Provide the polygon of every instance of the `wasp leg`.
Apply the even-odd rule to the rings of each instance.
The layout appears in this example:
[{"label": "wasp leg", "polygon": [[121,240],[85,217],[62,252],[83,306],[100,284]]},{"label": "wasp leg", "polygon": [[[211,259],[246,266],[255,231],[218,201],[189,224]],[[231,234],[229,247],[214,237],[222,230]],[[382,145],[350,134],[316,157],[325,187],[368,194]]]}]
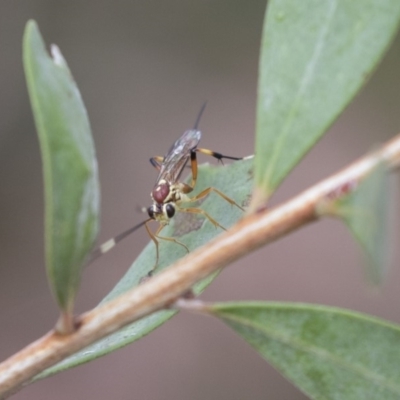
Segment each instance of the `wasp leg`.
[{"label": "wasp leg", "polygon": [[172,237],[158,236],[156,237],[159,239],[160,239],[172,242],[178,244],[183,247],[184,247],[188,254],[190,252],[189,248],[183,243]]},{"label": "wasp leg", "polygon": [[155,264],[148,273],[147,276],[149,277],[151,276],[158,265],[159,257],[159,240],[164,240],[168,241],[173,242],[185,248],[185,250],[189,253],[190,251],[188,247],[184,244],[176,239],[171,237],[159,236],[160,231],[166,226],[164,225],[160,225],[155,233],[152,233],[149,228],[147,224],[145,224],[146,229],[149,235],[155,244],[156,248],[156,262]]},{"label": "wasp leg", "polygon": [[156,157],[151,157],[150,160],[149,160],[153,167],[157,169],[159,171],[161,169],[161,165],[164,159],[164,157],[160,156],[154,156]]},{"label": "wasp leg", "polygon": [[[186,184],[182,184],[182,192],[186,194],[191,192],[194,188],[196,184],[197,180],[198,167],[196,151],[204,152],[206,154],[212,155],[220,160],[223,158],[228,158],[236,160],[240,160],[240,158],[236,158],[222,155],[223,154],[213,152],[209,150],[196,148],[198,149],[191,150],[190,157],[192,173],[192,181],[190,185]],[[204,190],[189,200],[192,202],[194,202],[206,196],[211,192],[214,192],[224,199],[232,205],[234,205],[243,211],[245,210],[239,205],[235,201],[224,194],[216,188],[211,187]],[[211,220],[211,216],[209,219]]]},{"label": "wasp leg", "polygon": [[209,187],[198,194],[189,200],[194,202],[201,199],[206,196],[211,192],[213,192],[217,194],[232,205],[234,205],[243,211],[245,211],[244,209],[233,200],[217,189],[213,187]]},{"label": "wasp leg", "polygon": [[205,210],[198,208],[179,208],[179,211],[184,212],[198,214],[200,214],[207,218],[215,227],[218,227],[226,231],[226,229],[210,216]]},{"label": "wasp leg", "polygon": [[155,234],[155,237],[159,239],[168,241],[173,242],[180,245],[180,246],[184,247],[188,254],[190,252],[189,248],[184,244],[176,239],[172,237],[159,236],[159,234],[161,231],[165,226],[166,225],[160,225],[158,229]]},{"label": "wasp leg", "polygon": [[[192,176],[191,184],[189,185],[185,184],[184,193],[188,193],[192,191],[196,185],[198,172],[198,167],[197,156],[196,151],[213,157],[218,159],[222,164],[222,159],[241,160],[242,158],[228,156],[206,149],[200,148],[196,148],[191,150],[190,157]],[[216,189],[212,188],[209,188],[208,191],[201,196],[197,194],[196,199],[202,198],[207,195],[210,191],[214,191],[230,203],[235,205],[242,209],[239,205],[228,197],[223,194]]]},{"label": "wasp leg", "polygon": [[163,229],[164,225],[160,225],[160,226],[157,231],[156,234],[153,234],[148,226],[147,222],[145,225],[145,229],[146,228],[148,234],[155,244],[156,248],[156,262],[152,269],[150,270],[149,275],[150,276],[156,267],[157,267],[159,259],[159,243],[157,239],[157,236],[159,232]]},{"label": "wasp leg", "polygon": [[222,160],[225,159],[236,160],[240,160],[244,158],[240,157],[235,157],[224,155],[220,153],[212,151],[212,150],[200,148],[196,148],[195,151],[196,151],[203,154],[211,156],[215,158],[220,162],[223,163]]},{"label": "wasp leg", "polygon": [[184,185],[187,186],[185,193],[187,193],[193,190],[196,184],[198,171],[198,167],[196,151],[195,150],[191,150],[190,154],[190,158],[192,174],[192,178],[191,185]]}]

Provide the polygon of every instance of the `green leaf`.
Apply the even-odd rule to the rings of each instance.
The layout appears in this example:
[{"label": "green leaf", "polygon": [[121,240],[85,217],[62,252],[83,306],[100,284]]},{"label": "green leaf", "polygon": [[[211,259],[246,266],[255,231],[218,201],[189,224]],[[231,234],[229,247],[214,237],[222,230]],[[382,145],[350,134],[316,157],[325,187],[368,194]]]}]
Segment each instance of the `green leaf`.
[{"label": "green leaf", "polygon": [[[163,323],[174,315],[174,311],[161,311],[144,318],[105,338],[72,356],[41,374],[36,379],[42,378],[89,361],[99,357],[139,339]],[[197,184],[193,196],[208,187],[215,187],[243,207],[247,206],[250,199],[250,193],[253,182],[252,164],[253,159],[236,162],[223,166],[216,166],[204,165],[200,166]],[[162,231],[162,235],[176,238],[193,250],[208,242],[223,231],[214,226],[202,216],[183,213],[177,213],[170,224]],[[137,285],[153,266],[155,262],[155,246],[151,241],[125,275],[103,302],[107,302]],[[241,210],[231,205],[214,193],[211,193],[199,206],[217,220],[223,227],[228,228],[238,220],[243,214]],[[156,272],[164,269],[187,253],[181,246],[163,240],[160,244],[160,261]],[[199,283],[193,290],[198,294],[213,280],[216,274]]]},{"label": "green leaf", "polygon": [[23,60],[28,89],[39,139],[43,163],[45,202],[45,231],[46,263],[48,278],[53,292],[61,309],[70,313],[80,279],[81,268],[94,243],[98,231],[99,207],[100,198],[97,165],[88,117],[81,96],[64,59],[56,46],[52,47],[53,59],[48,54],[35,21],[29,21],[26,26],[23,42]]},{"label": "green leaf", "polygon": [[394,218],[390,213],[390,192],[389,177],[387,168],[381,164],[375,169],[352,191],[346,196],[339,199],[333,209],[333,213],[342,218],[355,238],[361,246],[366,257],[367,263],[367,275],[371,282],[376,284],[381,283],[387,271],[390,258],[390,231],[389,227],[390,218]]},{"label": "green leaf", "polygon": [[375,318],[348,311],[321,306],[275,303],[231,303],[229,304],[216,304],[209,310],[233,329],[294,384],[312,399],[348,400],[373,399],[398,400],[400,396],[400,327]]},{"label": "green leaf", "polygon": [[387,48],[396,31],[400,16],[400,2],[396,0],[332,0],[328,1],[314,0],[270,0],[268,6],[262,39],[257,102],[255,182],[257,190],[256,206],[267,199],[285,177],[329,127],[354,96],[367,79]]}]

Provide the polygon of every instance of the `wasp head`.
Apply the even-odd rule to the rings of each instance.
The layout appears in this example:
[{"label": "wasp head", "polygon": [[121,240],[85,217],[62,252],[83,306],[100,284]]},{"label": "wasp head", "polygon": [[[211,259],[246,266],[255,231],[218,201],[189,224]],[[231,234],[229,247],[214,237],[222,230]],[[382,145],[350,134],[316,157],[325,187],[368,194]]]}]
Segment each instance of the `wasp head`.
[{"label": "wasp head", "polygon": [[149,207],[147,211],[150,218],[156,220],[160,222],[168,223],[171,218],[175,215],[175,208],[173,204],[171,203],[162,204],[154,203],[153,205]]}]

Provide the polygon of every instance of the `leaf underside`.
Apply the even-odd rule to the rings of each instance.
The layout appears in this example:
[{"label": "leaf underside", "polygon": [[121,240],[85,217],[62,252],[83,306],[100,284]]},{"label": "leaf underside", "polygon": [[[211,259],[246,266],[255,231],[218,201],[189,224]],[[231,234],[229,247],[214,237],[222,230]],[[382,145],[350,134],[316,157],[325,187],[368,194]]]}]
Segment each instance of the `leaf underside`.
[{"label": "leaf underside", "polygon": [[212,306],[210,311],[228,325],[255,349],[261,356],[267,360],[300,389],[312,399],[348,400],[371,399],[396,400],[400,398],[400,327],[372,317],[352,312],[323,306],[283,303],[250,303],[223,303]]},{"label": "leaf underside", "polygon": [[[72,356],[41,374],[36,379],[42,378],[81,364],[109,353],[141,338],[173,316],[175,312],[171,311],[160,311],[140,320],[105,338]],[[197,184],[193,195],[208,187],[215,187],[243,207],[247,206],[250,200],[250,194],[253,183],[253,159],[235,162],[229,165],[222,166],[200,165]],[[174,237],[193,250],[205,244],[223,231],[215,227],[202,216],[183,213],[178,213],[173,219],[171,224],[162,231],[163,236]],[[139,256],[125,275],[103,302],[107,302],[139,284],[140,279],[144,278],[155,262],[155,246],[151,241]],[[231,205],[214,193],[212,193],[198,206],[214,217],[223,227],[228,228],[236,222],[243,214],[241,210]],[[180,258],[186,255],[186,251],[179,245],[165,241],[160,243],[160,260],[156,273],[166,268]],[[213,280],[216,274],[197,284],[194,292],[199,293]]]}]

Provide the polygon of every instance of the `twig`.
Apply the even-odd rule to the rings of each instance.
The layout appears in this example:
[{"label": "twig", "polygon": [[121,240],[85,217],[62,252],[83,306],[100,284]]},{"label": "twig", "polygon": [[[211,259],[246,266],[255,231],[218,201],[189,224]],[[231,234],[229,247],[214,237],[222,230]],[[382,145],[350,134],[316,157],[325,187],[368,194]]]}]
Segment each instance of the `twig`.
[{"label": "twig", "polygon": [[314,186],[287,202],[271,210],[265,209],[244,218],[228,231],[224,233],[201,248],[194,251],[148,281],[113,300],[82,315],[79,319],[79,330],[69,335],[60,335],[52,331],[0,364],[0,397],[4,398],[16,391],[39,373],[81,349],[130,323],[158,310],[168,307],[197,282],[242,256],[293,231],[302,226],[319,218],[317,210],[319,203],[350,182],[358,181],[368,174],[375,166],[383,161],[388,163],[390,168],[397,168],[400,164],[400,134],[377,151],[364,157],[340,172]]}]

